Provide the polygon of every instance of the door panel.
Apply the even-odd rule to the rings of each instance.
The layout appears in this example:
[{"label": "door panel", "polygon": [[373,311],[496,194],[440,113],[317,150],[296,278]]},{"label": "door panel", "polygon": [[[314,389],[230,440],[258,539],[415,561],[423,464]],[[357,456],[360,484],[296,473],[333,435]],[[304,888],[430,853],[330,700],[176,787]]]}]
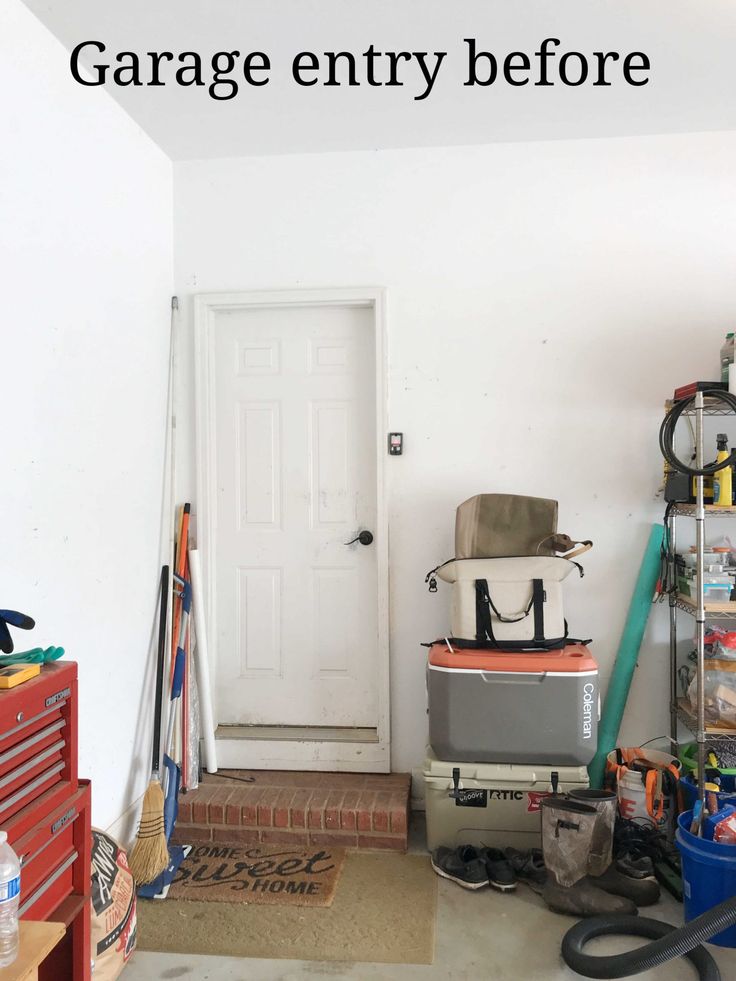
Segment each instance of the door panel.
[{"label": "door panel", "polygon": [[278,306],[218,310],[213,326],[217,512],[215,539],[216,617],[218,636],[217,700],[219,724],[376,727],[377,723],[378,623],[375,546],[345,545],[363,529],[375,531],[376,509],[375,353],[372,312],[368,307],[331,305]]}]

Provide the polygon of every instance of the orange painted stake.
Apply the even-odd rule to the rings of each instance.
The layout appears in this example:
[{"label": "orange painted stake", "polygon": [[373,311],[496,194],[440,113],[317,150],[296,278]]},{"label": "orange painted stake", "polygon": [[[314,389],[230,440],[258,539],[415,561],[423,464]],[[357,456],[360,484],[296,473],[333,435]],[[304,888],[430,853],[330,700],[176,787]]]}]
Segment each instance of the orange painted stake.
[{"label": "orange painted stake", "polygon": [[[190,507],[188,503],[183,506],[180,521],[178,540],[176,546],[176,552],[175,573],[181,578],[185,578],[185,572],[187,560],[189,519],[190,519]],[[181,601],[175,598],[172,638],[172,650],[170,668],[170,690],[172,685],[181,620]]]}]

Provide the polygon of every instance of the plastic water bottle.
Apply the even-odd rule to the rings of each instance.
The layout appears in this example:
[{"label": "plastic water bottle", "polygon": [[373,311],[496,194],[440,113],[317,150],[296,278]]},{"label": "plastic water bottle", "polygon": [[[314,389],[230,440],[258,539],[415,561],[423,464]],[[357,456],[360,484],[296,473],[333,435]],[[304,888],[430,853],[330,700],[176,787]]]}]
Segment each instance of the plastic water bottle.
[{"label": "plastic water bottle", "polygon": [[18,910],[20,890],[20,863],[15,853],[8,843],[6,831],[0,831],[0,967],[6,967],[14,962],[18,953]]}]

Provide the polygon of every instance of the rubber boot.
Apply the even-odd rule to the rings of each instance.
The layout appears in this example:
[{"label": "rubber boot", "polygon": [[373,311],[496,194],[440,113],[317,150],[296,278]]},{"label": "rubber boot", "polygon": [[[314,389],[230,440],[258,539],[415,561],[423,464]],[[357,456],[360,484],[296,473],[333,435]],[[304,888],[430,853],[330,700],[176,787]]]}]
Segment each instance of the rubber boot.
[{"label": "rubber boot", "polygon": [[588,874],[588,859],[594,840],[594,834],[599,817],[596,808],[580,801],[554,796],[542,800],[542,837],[544,861],[549,873],[541,894],[550,909],[556,912],[581,917],[619,913],[632,915],[636,914],[636,906],[632,901],[600,889]]},{"label": "rubber boot", "polygon": [[620,872],[613,863],[613,834],[618,807],[617,796],[614,792],[603,790],[581,789],[570,791],[570,798],[595,808],[597,817],[588,858],[587,871],[592,883],[598,888],[610,894],[626,898],[639,906],[647,906],[656,903],[660,897],[660,888],[656,880],[649,878],[631,878]]}]

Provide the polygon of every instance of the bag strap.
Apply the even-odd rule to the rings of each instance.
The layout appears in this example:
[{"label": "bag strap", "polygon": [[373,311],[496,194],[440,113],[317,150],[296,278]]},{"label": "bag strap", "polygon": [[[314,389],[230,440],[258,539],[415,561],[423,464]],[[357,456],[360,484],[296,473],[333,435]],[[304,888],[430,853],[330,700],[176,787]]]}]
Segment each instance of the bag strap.
[{"label": "bag strap", "polygon": [[[496,607],[491,599],[487,584],[487,580],[481,580],[485,585],[485,598],[488,605],[495,615],[498,620],[503,623],[518,623],[525,619],[531,611],[533,606],[536,606],[534,589],[533,587],[532,596],[526,609],[519,617],[506,617],[501,614]],[[541,588],[542,580],[532,580],[534,584],[539,583]]]},{"label": "bag strap", "polygon": [[495,647],[495,640],[493,633],[489,607],[489,599],[487,589],[487,580],[475,580],[476,608],[476,641],[479,645],[483,645],[489,640]]},{"label": "bag strap", "polygon": [[591,549],[593,545],[592,540],[572,540],[568,535],[556,533],[547,536],[538,543],[537,550],[537,554],[541,547],[548,543],[554,552],[558,553],[558,557],[571,559]]},{"label": "bag strap", "polygon": [[545,638],[544,625],[544,610],[543,608],[545,596],[542,579],[532,579],[532,600],[534,615],[534,642],[539,643],[543,642]]}]

